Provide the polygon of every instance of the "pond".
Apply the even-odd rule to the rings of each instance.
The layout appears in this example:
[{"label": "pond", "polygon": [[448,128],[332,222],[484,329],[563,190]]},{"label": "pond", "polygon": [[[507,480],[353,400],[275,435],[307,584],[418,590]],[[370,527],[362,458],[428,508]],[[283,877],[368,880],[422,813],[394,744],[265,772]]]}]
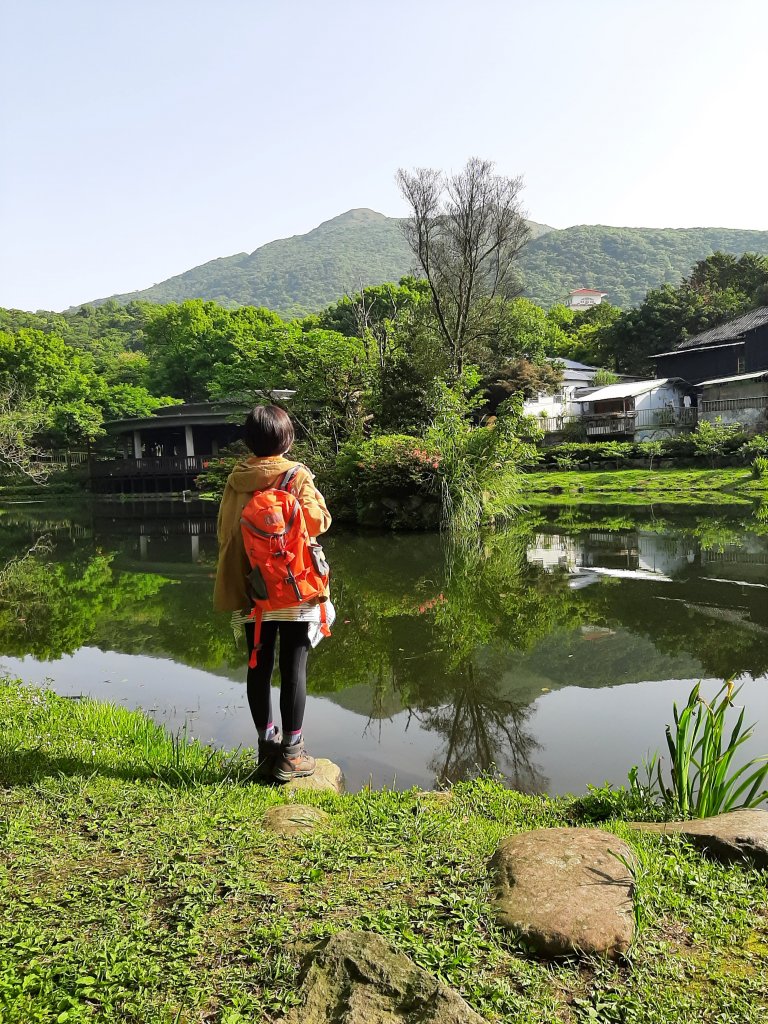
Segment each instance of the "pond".
[{"label": "pond", "polygon": [[[739,679],[748,720],[758,722],[749,756],[768,753],[768,524],[749,507],[681,511],[673,507],[559,506],[526,513],[510,529],[487,533],[466,550],[450,552],[439,535],[356,533],[334,528],[326,543],[338,616],[333,635],[312,655],[305,729],[309,751],[340,763],[352,791],[364,785],[430,788],[496,767],[511,786],[532,792],[583,792],[588,783],[624,783],[628,768],[664,745],[664,725],[698,678],[711,695],[727,677]],[[86,695],[143,710],[168,727],[227,748],[256,744],[243,686],[246,656],[242,640],[210,606],[216,557],[215,506],[202,502],[92,502],[84,499],[71,508],[33,503],[4,506],[0,511],[0,669],[68,696]]]}]

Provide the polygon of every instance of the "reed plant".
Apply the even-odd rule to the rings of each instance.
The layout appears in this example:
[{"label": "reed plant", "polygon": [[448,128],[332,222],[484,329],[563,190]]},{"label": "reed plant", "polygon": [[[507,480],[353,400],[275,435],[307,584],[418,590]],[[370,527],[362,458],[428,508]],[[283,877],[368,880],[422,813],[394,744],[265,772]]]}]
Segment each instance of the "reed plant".
[{"label": "reed plant", "polygon": [[431,401],[435,412],[432,424],[425,434],[428,448],[438,454],[435,470],[435,483],[440,499],[442,528],[447,530],[457,539],[472,537],[483,522],[502,522],[515,517],[521,509],[523,484],[521,470],[535,465],[540,457],[535,443],[544,435],[533,417],[522,414],[522,396],[514,396],[500,404],[494,417],[486,419],[481,416],[482,397],[479,375],[474,367],[468,367],[458,381],[451,385],[439,380],[433,388]]},{"label": "reed plant", "polygon": [[691,690],[686,704],[680,709],[673,704],[674,724],[666,726],[666,736],[670,757],[670,784],[664,782],[660,760],[656,760],[656,776],[661,797],[670,808],[684,817],[706,817],[739,808],[755,807],[768,798],[768,757],[757,758],[735,767],[736,752],[752,737],[754,725],[744,727],[745,707],[741,707],[734,726],[729,730],[727,718],[741,689],[728,680],[709,703],[701,696],[699,683]]}]

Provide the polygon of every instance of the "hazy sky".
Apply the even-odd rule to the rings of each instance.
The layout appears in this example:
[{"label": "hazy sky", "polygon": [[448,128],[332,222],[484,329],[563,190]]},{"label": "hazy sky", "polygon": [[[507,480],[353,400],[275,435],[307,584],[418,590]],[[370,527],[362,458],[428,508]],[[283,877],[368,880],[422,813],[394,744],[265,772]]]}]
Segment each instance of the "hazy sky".
[{"label": "hazy sky", "polygon": [[212,258],[255,249],[266,241],[305,231],[352,207],[370,207],[392,216],[405,213],[393,177],[398,166],[460,167],[471,154],[494,160],[501,173],[525,175],[525,204],[532,219],[560,227],[581,223],[668,227],[700,225],[768,229],[768,106],[766,84],[767,1],[763,0],[263,0],[0,0],[2,159],[0,163],[0,306],[59,309],[105,295],[148,286]]}]

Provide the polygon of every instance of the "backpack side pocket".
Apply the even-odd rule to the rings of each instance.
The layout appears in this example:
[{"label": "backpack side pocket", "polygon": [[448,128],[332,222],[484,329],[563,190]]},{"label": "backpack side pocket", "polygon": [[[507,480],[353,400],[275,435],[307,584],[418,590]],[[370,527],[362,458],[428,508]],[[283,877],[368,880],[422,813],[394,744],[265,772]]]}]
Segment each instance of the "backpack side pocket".
[{"label": "backpack side pocket", "polygon": [[266,600],[268,597],[267,587],[259,567],[256,565],[246,577],[247,588],[250,595],[253,600]]},{"label": "backpack side pocket", "polygon": [[313,567],[320,576],[329,576],[329,566],[326,560],[322,546],[316,543],[308,545]]}]

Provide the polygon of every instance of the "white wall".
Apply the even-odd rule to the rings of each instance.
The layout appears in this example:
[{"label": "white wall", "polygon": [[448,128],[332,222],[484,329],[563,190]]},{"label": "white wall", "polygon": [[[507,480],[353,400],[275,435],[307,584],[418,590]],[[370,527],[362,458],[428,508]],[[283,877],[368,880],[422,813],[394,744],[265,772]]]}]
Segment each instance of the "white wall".
[{"label": "white wall", "polygon": [[587,308],[601,303],[602,297],[598,295],[577,295],[575,296],[569,296],[564,303],[568,308],[577,309]]}]

